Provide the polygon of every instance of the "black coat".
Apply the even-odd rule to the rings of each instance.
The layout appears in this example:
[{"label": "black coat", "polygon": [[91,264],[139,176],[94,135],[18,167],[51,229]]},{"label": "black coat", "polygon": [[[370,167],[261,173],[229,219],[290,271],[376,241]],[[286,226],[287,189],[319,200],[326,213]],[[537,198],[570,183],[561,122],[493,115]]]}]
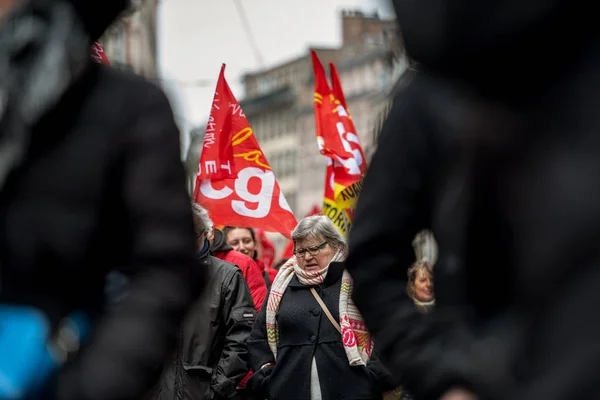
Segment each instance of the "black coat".
[{"label": "black coat", "polygon": [[[301,284],[294,275],[284,294],[277,316],[279,331],[279,339],[278,354],[275,367],[260,368],[265,364],[276,362],[268,344],[266,330],[266,301],[261,310],[248,342],[251,364],[254,373],[247,386],[258,396],[264,396],[270,400],[309,399],[311,366],[313,355],[316,361],[323,400],[362,399],[381,399],[383,392],[390,389],[387,373],[377,360],[373,359],[367,367],[361,366],[351,367],[345,352],[340,334],[328,319],[306,285]],[[325,282],[315,288],[334,317],[339,321],[339,299],[344,263],[331,263]]]},{"label": "black coat", "polygon": [[[161,364],[174,346],[177,332],[188,306],[197,298],[205,280],[203,271],[197,268],[195,257],[195,241],[189,197],[185,187],[185,173],[180,160],[179,134],[166,96],[155,86],[138,77],[94,64],[79,82],[72,86],[56,107],[34,127],[31,144],[24,164],[10,176],[0,196],[0,256],[1,282],[0,301],[33,304],[46,312],[55,327],[62,318],[75,309],[84,309],[93,315],[98,323],[91,346],[84,350],[59,381],[59,399],[132,399],[147,391],[157,376],[156,366]],[[103,315],[105,277],[108,271],[119,269],[131,277],[129,295],[109,314]]]},{"label": "black coat", "polygon": [[[381,349],[382,359],[417,399],[436,399],[452,385],[474,389],[482,399],[572,400],[600,398],[600,384],[594,372],[600,358],[600,324],[594,316],[600,300],[600,276],[598,246],[600,216],[598,176],[600,169],[600,29],[587,8],[567,1],[495,2],[461,1],[448,13],[447,1],[413,2],[395,1],[408,50],[421,63],[422,71],[395,100],[358,202],[347,264],[355,280],[354,298]],[[440,260],[436,266],[436,311],[422,317],[405,294],[406,270],[415,259],[411,241],[422,228],[432,228],[439,245]],[[569,44],[569,55],[554,63],[547,63],[556,37]]]},{"label": "black coat", "polygon": [[239,267],[208,255],[199,260],[200,267],[209,271],[209,288],[190,310],[183,326],[177,351],[172,360],[166,365],[158,385],[150,397],[152,399],[177,400],[223,400],[231,398],[237,394],[236,387],[249,371],[249,359],[246,340],[249,336],[257,313],[248,287]]}]

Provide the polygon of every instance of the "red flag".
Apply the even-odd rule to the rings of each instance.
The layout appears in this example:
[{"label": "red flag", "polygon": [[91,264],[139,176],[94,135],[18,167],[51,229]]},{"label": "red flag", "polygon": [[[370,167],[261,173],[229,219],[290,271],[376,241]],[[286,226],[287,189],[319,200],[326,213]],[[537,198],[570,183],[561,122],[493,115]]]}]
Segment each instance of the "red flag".
[{"label": "red flag", "polygon": [[[315,76],[315,91],[314,95],[316,127],[318,144],[321,153],[329,157],[335,158],[339,158],[340,160],[353,159],[352,148],[347,144],[347,140],[344,138],[345,128],[344,120],[339,116],[348,114],[338,100],[336,105],[336,100],[328,83],[322,64],[321,64],[315,51],[311,51],[312,58]],[[356,173],[360,174],[360,168],[356,165],[349,165],[347,169],[352,173]]]},{"label": "red flag", "polygon": [[[330,76],[332,84],[332,92],[335,99],[339,100],[341,104],[346,110],[349,114],[349,112],[343,91],[340,79],[336,68],[333,63],[329,63],[330,71]],[[351,115],[349,118],[351,119]]]},{"label": "red flag", "polygon": [[110,62],[102,46],[101,46],[100,42],[96,41],[92,44],[92,46],[90,50],[91,57],[98,63],[105,65],[110,65]]},{"label": "red flag", "polygon": [[224,77],[225,64],[223,64],[218,81],[205,136],[194,194],[194,200],[205,207],[216,225],[225,225],[249,227],[262,229],[268,232],[277,232],[289,237],[297,222],[286,200],[242,110],[230,89]]},{"label": "red flag", "polygon": [[[362,178],[367,168],[366,159],[352,120],[342,101],[346,102],[345,101],[337,72],[334,67],[331,74],[335,90],[330,89],[323,67],[314,51],[312,51],[312,57],[315,76],[315,92],[314,97],[315,115],[318,145],[321,153],[332,159],[333,164],[334,188],[334,200],[341,209],[353,209],[360,190]],[[341,100],[335,96],[340,96]]]},{"label": "red flag", "polygon": [[324,69],[316,53],[312,51],[312,58],[315,76],[315,83],[314,106],[316,125],[317,140],[320,152],[329,158],[326,172],[324,198],[324,207],[323,214],[329,217],[340,233],[346,236],[350,230],[353,217],[353,210],[362,187],[362,179],[367,167],[366,160],[352,119],[346,107],[346,103],[339,77],[334,65],[330,63],[332,87],[328,84]]}]

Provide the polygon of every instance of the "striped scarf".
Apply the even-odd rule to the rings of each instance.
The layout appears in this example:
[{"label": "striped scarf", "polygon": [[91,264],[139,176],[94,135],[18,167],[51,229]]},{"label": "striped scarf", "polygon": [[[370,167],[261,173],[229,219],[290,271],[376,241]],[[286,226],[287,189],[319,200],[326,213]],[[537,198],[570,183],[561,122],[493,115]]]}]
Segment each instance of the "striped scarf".
[{"label": "striped scarf", "polygon": [[[351,299],[353,284],[350,274],[344,269],[339,300],[339,312],[342,341],[350,366],[366,365],[371,356],[374,344],[363,320],[362,316]],[[323,283],[328,271],[329,265],[320,271],[306,272],[297,265],[296,258],[292,257],[280,269],[272,285],[267,304],[266,317],[267,339],[271,350],[276,358],[279,341],[279,331],[276,316],[278,312],[281,300],[292,278],[296,276],[303,285],[314,286]],[[345,260],[345,254],[339,250],[333,257],[332,262]]]}]

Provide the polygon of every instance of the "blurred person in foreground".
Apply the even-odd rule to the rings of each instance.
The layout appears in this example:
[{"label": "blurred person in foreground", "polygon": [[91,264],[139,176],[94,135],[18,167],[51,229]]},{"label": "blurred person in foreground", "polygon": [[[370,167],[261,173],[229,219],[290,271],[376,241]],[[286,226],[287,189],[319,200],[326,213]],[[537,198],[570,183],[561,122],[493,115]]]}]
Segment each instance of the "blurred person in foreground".
[{"label": "blurred person in foreground", "polygon": [[237,266],[210,255],[210,247],[209,238],[212,232],[213,224],[206,210],[194,202],[192,207],[198,247],[197,256],[198,268],[204,268],[209,274],[208,290],[199,298],[190,310],[182,327],[178,347],[166,365],[158,384],[147,399],[162,400],[214,400],[241,399],[244,392],[236,389],[249,370],[249,358],[246,340],[250,335],[256,314],[250,291],[241,271]]},{"label": "blurred person in foreground", "polygon": [[[157,368],[175,345],[176,334],[187,308],[199,295],[205,281],[205,272],[197,268],[192,218],[180,154],[179,135],[167,98],[158,88],[142,79],[92,62],[89,47],[128,5],[126,0],[21,0],[2,2],[0,25],[0,215],[0,304],[30,306],[40,311],[49,324],[54,349],[70,360],[48,389],[59,400],[114,400],[135,399],[147,391],[160,372]],[[129,293],[117,306],[104,313],[104,287],[107,271],[119,269],[130,277]],[[82,310],[92,322],[91,340],[87,343],[75,341],[73,335],[62,336],[65,318],[76,310]],[[16,358],[16,365],[28,365],[28,360]],[[32,373],[41,366],[31,362]],[[2,354],[2,363],[11,362]]]},{"label": "blurred person in foreground", "polygon": [[[600,300],[600,259],[597,242],[600,229],[600,134],[600,29],[590,5],[563,0],[501,1],[395,1],[394,5],[408,55],[418,63],[420,72],[394,101],[359,200],[350,241],[348,268],[355,280],[355,300],[375,338],[385,364],[418,400],[440,399],[451,387],[468,389],[483,399],[537,400],[574,400],[600,398],[596,367],[600,358],[600,324],[594,316]],[[411,240],[423,228],[431,228],[440,248],[436,268],[436,310],[422,316],[402,289],[406,284],[406,269],[413,255]],[[561,56],[555,58],[556,43],[563,43]]]}]

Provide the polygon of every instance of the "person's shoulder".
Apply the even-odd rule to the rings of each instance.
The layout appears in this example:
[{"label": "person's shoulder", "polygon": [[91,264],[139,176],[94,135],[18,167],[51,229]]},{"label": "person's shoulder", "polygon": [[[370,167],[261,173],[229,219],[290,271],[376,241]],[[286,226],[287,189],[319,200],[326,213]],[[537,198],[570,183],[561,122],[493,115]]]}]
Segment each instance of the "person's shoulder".
[{"label": "person's shoulder", "polygon": [[241,273],[241,272],[237,265],[233,264],[232,262],[223,260],[217,257],[209,256],[214,273],[218,273],[224,277],[232,276],[237,272]]},{"label": "person's shoulder", "polygon": [[247,265],[251,265],[255,263],[255,261],[250,257],[242,253],[235,250],[230,250],[228,254],[230,260],[232,260],[231,262],[239,266],[239,267],[243,267]]},{"label": "person's shoulder", "polygon": [[113,105],[117,106],[122,109],[131,109],[147,107],[155,105],[166,106],[170,106],[167,96],[155,83],[149,81],[145,78],[128,71],[124,71],[108,66],[98,65],[96,71],[96,76],[94,88],[92,95],[98,96],[103,98],[108,97],[113,100]]},{"label": "person's shoulder", "polygon": [[422,73],[416,73],[406,85],[402,89],[395,92],[392,99],[392,107],[396,112],[400,111],[413,116],[415,112],[423,112],[426,108],[431,99],[436,97],[444,84],[436,77]]},{"label": "person's shoulder", "polygon": [[156,85],[145,78],[132,72],[119,69],[114,67],[102,65],[98,65],[96,70],[98,82],[106,83],[112,86],[115,85],[125,85],[131,88],[134,87],[142,89],[147,88],[156,90],[160,90]]}]

